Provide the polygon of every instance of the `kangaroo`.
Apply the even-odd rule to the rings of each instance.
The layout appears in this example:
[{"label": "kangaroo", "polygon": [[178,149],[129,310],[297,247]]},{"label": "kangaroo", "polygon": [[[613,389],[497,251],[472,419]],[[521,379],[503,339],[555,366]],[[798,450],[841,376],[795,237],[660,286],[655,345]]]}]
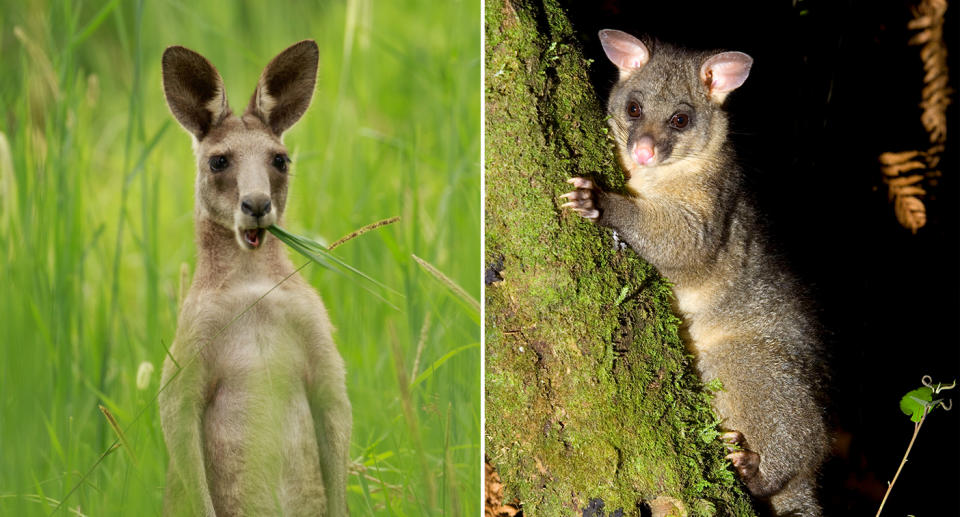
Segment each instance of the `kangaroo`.
[{"label": "kangaroo", "polygon": [[295,272],[282,243],[264,230],[282,219],[287,197],[290,162],[281,137],[307,110],[315,85],[319,53],[316,43],[306,39],[281,52],[265,67],[246,110],[238,117],[229,108],[221,76],[202,55],[180,46],[167,47],[162,58],[163,90],[172,115],[192,135],[197,164],[194,219],[198,255],[193,280],[180,312],[175,339],[163,368],[163,388],[158,401],[163,433],[170,457],[164,503],[165,515],[348,515],[345,494],[352,413],[346,390],[344,364],[331,337],[332,327],[320,296]]}]

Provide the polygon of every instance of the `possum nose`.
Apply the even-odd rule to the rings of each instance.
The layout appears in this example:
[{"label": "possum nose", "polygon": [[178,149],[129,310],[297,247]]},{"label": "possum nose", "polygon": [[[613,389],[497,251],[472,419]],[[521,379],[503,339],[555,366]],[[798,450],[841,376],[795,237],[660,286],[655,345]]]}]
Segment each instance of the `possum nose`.
[{"label": "possum nose", "polygon": [[655,155],[654,140],[648,136],[643,136],[634,144],[633,153],[634,158],[637,164],[642,165],[646,165],[650,164],[654,161]]},{"label": "possum nose", "polygon": [[250,195],[243,198],[241,202],[241,208],[242,212],[253,217],[258,218],[263,216],[269,213],[271,209],[271,202],[269,196],[263,195]]}]

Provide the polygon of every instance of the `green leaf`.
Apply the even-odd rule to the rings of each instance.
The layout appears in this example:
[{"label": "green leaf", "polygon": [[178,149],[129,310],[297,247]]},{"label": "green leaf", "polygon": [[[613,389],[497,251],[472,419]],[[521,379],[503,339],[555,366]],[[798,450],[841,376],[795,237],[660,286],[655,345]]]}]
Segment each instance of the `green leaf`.
[{"label": "green leaf", "polygon": [[722,381],[718,378],[715,378],[710,381],[706,383],[704,387],[705,387],[708,392],[714,393],[725,390],[724,389]]},{"label": "green leaf", "polygon": [[621,290],[614,304],[615,306],[619,306],[626,298],[629,291],[629,285],[624,285]]},{"label": "green leaf", "polygon": [[703,443],[710,443],[716,439],[720,436],[720,432],[714,427],[708,427],[700,430],[700,438]]},{"label": "green leaf", "polygon": [[923,417],[925,412],[932,402],[932,390],[927,387],[922,387],[911,391],[904,395],[900,402],[900,408],[903,413],[911,417],[911,421],[918,423]]}]

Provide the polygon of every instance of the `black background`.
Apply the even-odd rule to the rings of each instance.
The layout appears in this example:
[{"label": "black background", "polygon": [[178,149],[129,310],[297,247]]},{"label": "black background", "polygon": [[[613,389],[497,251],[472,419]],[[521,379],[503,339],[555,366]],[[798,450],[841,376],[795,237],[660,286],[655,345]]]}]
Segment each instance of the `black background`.
[{"label": "black background", "polygon": [[[824,469],[821,494],[826,515],[874,515],[913,433],[913,425],[899,409],[900,396],[919,386],[923,374],[948,383],[960,376],[960,234],[957,105],[948,110],[948,142],[941,168],[943,175],[925,198],[929,223],[914,236],[896,222],[877,160],[882,152],[927,148],[927,137],[920,123],[920,93],[923,75],[918,46],[908,46],[911,2],[779,0],[697,3],[674,1],[607,0],[603,3],[569,2],[570,17],[588,56],[596,60],[591,72],[598,91],[604,100],[616,78],[616,70],[605,58],[595,33],[601,28],[614,28],[692,48],[744,51],[756,60],[746,83],[727,100],[737,150],[776,241],[818,302],[831,356],[833,381],[831,421],[836,433],[835,453]],[[927,419],[882,515],[960,516],[960,406],[950,412],[937,411]],[[958,88],[957,6],[948,11],[946,30],[952,88]],[[959,389],[948,392],[960,403]]]}]

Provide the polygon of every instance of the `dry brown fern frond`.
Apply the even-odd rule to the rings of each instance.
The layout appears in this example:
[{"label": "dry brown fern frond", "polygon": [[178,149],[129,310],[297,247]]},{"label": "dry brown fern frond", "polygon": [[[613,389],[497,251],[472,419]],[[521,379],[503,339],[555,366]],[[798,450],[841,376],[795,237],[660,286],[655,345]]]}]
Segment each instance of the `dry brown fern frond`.
[{"label": "dry brown fern frond", "polygon": [[944,17],[947,7],[947,0],[922,0],[913,10],[914,17],[908,24],[909,29],[919,31],[908,41],[908,45],[921,45],[920,55],[925,72],[921,94],[921,122],[929,137],[930,147],[925,151],[888,152],[881,154],[879,159],[890,199],[893,203],[896,216],[901,225],[915,233],[926,224],[926,208],[921,198],[927,193],[922,185],[924,179],[939,177],[942,173],[937,169],[946,140],[947,121],[946,110],[951,101],[950,96],[953,92],[948,85],[947,51],[943,35]]},{"label": "dry brown fern frond", "polygon": [[485,517],[514,517],[520,514],[519,501],[514,501],[507,504],[503,504],[504,488],[499,475],[490,463],[486,460],[485,465]]}]

